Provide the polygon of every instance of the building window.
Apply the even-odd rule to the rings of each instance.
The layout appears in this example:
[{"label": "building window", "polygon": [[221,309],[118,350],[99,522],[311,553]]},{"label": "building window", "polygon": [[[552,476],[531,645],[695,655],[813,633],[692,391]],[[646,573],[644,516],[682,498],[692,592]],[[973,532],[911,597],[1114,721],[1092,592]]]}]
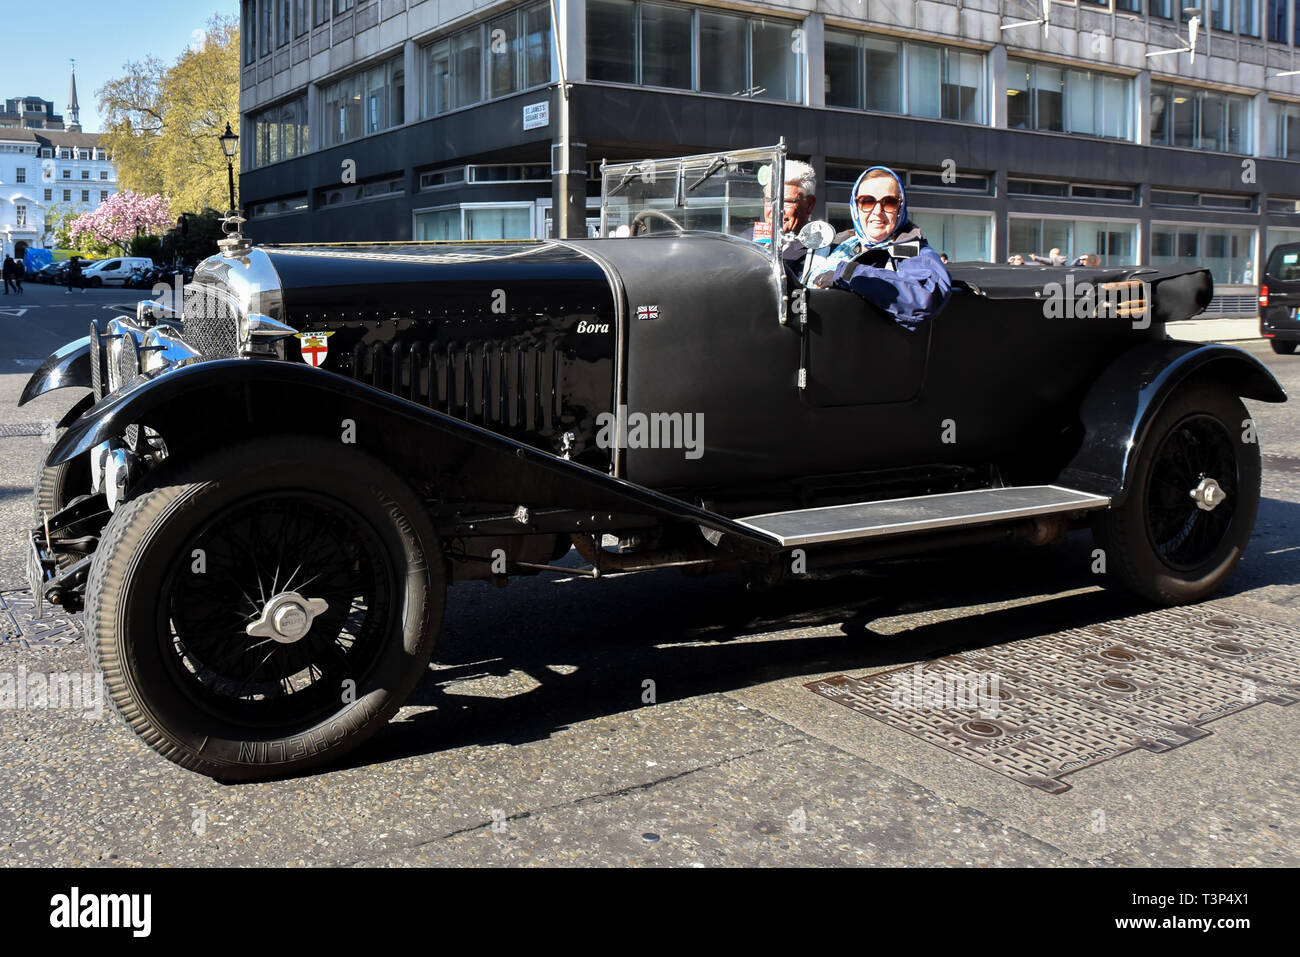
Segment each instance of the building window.
[{"label": "building window", "polygon": [[951,261],[992,261],[991,233],[992,229],[992,217],[985,215],[951,214],[918,210],[910,212],[910,217],[921,229],[926,240],[932,248],[939,252],[946,253]]},{"label": "building window", "polygon": [[27,206],[19,204],[15,206],[15,221],[16,227],[22,228],[27,226]]},{"label": "building window", "polygon": [[94,159],[98,161],[107,161],[107,150],[98,148],[94,152]]},{"label": "building window", "polygon": [[1151,144],[1233,153],[1250,153],[1252,146],[1250,131],[1250,101],[1247,97],[1209,90],[1153,82],[1151,96]]},{"label": "building window", "polygon": [[87,169],[82,169],[81,172],[81,178],[84,180],[88,180],[90,177],[90,171]]},{"label": "building window", "polygon": [[86,203],[90,201],[90,190],[81,190],[81,202]]},{"label": "building window", "polygon": [[1167,19],[1172,18],[1172,8],[1173,0],[1148,0],[1148,11],[1151,16],[1166,18]]},{"label": "building window", "polygon": [[46,147],[40,149],[40,158],[52,158],[53,152],[51,148]]},{"label": "building window", "polygon": [[686,6],[628,0],[589,0],[587,7],[588,77],[592,80],[679,89],[786,102],[804,103],[802,35],[797,21],[696,10]]},{"label": "building window", "polygon": [[1057,181],[1021,179],[1012,177],[1008,180],[1007,193],[1012,195],[1073,200],[1081,200],[1135,204],[1138,198],[1136,188],[1131,186],[1119,186],[1096,184],[1070,183]]},{"label": "building window", "polygon": [[313,0],[314,6],[313,26],[319,27],[329,22],[330,18],[330,0]]},{"label": "building window", "polygon": [[1097,255],[1104,266],[1136,264],[1137,223],[1121,221],[1079,220],[1012,216],[1008,218],[1009,253],[1023,255],[1027,260],[1030,255],[1046,256],[1054,248],[1060,249],[1070,263],[1080,256]]},{"label": "building window", "polygon": [[301,194],[297,196],[254,204],[249,207],[250,218],[261,218],[309,211],[309,203],[306,194]]},{"label": "building window", "polygon": [[101,170],[99,174],[99,179],[105,182],[109,178],[107,170]]},{"label": "building window", "polygon": [[321,190],[318,197],[318,207],[323,208],[372,200],[400,197],[405,193],[403,177],[391,177],[360,184]]},{"label": "building window", "polygon": [[548,84],[551,78],[551,35],[549,7],[545,2],[520,8],[502,16],[443,38],[421,50],[422,78],[421,116],[429,117],[476,103]]},{"label": "building window", "polygon": [[485,205],[467,204],[458,207],[416,212],[414,219],[414,237],[417,241],[533,239],[533,203],[518,204]]},{"label": "building window", "polygon": [[251,115],[249,121],[253,136],[252,167],[259,167],[294,157],[306,151],[308,142],[309,127],[307,121],[306,97],[302,96]]},{"label": "building window", "polygon": [[986,57],[981,53],[912,42],[902,42],[863,34],[827,30],[825,39],[826,79],[826,104],[866,110],[981,123],[985,122]]},{"label": "building window", "polygon": [[62,178],[66,180],[71,180],[71,169],[63,169],[62,172]]},{"label": "building window", "polygon": [[1237,4],[1238,14],[1238,30],[1243,36],[1259,37],[1260,31],[1259,0],[1238,0]]},{"label": "building window", "polygon": [[308,32],[311,26],[310,17],[310,0],[293,0],[294,4],[293,23],[293,34],[295,38],[300,37]]},{"label": "building window", "polygon": [[1152,224],[1151,266],[1182,265],[1210,268],[1215,284],[1232,284],[1250,280],[1245,279],[1247,272],[1253,273],[1255,231],[1250,229],[1235,229],[1219,227],[1200,227],[1189,224]]},{"label": "building window", "polygon": [[405,110],[403,57],[397,56],[368,70],[351,74],[322,88],[322,147],[329,147],[403,124]]},{"label": "building window", "polygon": [[337,15],[347,12],[353,7],[353,0],[334,0],[334,14]]},{"label": "building window", "polygon": [[243,14],[241,19],[244,54],[243,61],[246,66],[255,63],[257,56],[256,31],[257,15],[256,0],[244,0],[242,7]]},{"label": "building window", "polygon": [[71,202],[71,190],[65,188],[62,193],[64,202]]},{"label": "building window", "polygon": [[100,190],[100,203],[107,201],[110,193],[106,190]]},{"label": "building window", "polygon": [[1126,77],[1086,70],[1072,69],[1017,59],[1008,59],[1007,104],[1008,126],[1012,128],[1052,131],[1120,139],[1132,139],[1132,82]]},{"label": "building window", "polygon": [[293,25],[292,21],[293,5],[293,0],[279,0],[279,13],[277,31],[277,48],[287,45],[290,41]]},{"label": "building window", "polygon": [[273,48],[274,18],[273,0],[258,0],[259,4],[259,45],[258,53],[259,57],[269,55]]},{"label": "building window", "polygon": [[1287,0],[1267,0],[1266,20],[1267,26],[1267,38],[1271,41],[1286,43],[1287,39],[1286,23],[1287,17]]},{"label": "building window", "polygon": [[1271,156],[1288,159],[1300,159],[1300,104],[1270,101],[1266,113],[1266,126],[1265,135]]},{"label": "building window", "polygon": [[1232,0],[1210,0],[1209,5],[1211,26],[1216,29],[1230,32],[1232,28]]},{"label": "building window", "polygon": [[16,183],[26,183],[26,168],[20,166],[16,168]]},{"label": "building window", "polygon": [[43,198],[45,202],[53,202],[53,190],[50,188],[45,188]]}]

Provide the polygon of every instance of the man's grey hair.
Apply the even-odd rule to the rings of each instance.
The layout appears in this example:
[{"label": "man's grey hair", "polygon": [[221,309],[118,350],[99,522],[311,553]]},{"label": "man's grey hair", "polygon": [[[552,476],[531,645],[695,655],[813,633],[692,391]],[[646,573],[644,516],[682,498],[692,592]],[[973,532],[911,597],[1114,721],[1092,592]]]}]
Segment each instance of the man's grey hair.
[{"label": "man's grey hair", "polygon": [[786,185],[792,184],[798,187],[802,196],[816,195],[816,173],[810,165],[802,161],[796,160],[787,160],[784,168]]}]

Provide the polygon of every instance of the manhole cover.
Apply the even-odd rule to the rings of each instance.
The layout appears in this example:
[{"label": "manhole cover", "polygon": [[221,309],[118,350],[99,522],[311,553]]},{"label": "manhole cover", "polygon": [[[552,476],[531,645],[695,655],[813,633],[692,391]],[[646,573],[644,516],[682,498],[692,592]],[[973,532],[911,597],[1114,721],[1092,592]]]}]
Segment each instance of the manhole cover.
[{"label": "manhole cover", "polygon": [[1300,699],[1300,632],[1267,620],[1223,611],[1192,608],[1157,611],[1124,619],[958,654],[861,678],[838,676],[806,685],[815,692],[1027,785],[1055,793],[1069,789],[1062,776],[1139,748],[1160,753],[1210,733],[1199,725],[1266,701],[1286,706]]},{"label": "manhole cover", "polygon": [[53,610],[47,605],[45,618],[35,619],[35,598],[29,590],[0,592],[0,643],[22,642],[23,647],[68,645],[83,640],[82,615],[71,615]]}]

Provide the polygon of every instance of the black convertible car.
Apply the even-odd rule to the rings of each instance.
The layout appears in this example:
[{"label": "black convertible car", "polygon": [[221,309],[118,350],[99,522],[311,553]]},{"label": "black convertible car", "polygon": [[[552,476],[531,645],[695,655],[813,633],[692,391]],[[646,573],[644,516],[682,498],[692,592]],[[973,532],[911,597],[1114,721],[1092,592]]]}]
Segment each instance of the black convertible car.
[{"label": "black convertible car", "polygon": [[782,182],[783,148],[603,167],[603,239],[254,248],[234,234],[174,302],[149,302],[58,351],[32,376],[21,401],[64,387],[83,388],[38,476],[28,575],[38,600],[84,611],[89,647],[117,711],[147,743],[181,766],[227,781],[285,774],[336,759],[388,722],[424,673],[439,633],[446,587],[458,581],[540,574],[575,548],[593,576],[673,567],[738,572],[758,581],[978,541],[1019,539],[1046,545],[1091,524],[1110,577],[1161,604],[1199,601],[1224,583],[1250,539],[1260,492],[1260,453],[1242,397],[1281,403],[1285,392],[1259,361],[1238,349],[1168,340],[1165,322],[1198,314],[1212,297],[1205,269],[1124,267],[1081,269],[954,264],[954,294],[942,314],[912,333],[850,291],[796,287],[782,267],[780,243],[753,241],[766,217],[762,182]]}]

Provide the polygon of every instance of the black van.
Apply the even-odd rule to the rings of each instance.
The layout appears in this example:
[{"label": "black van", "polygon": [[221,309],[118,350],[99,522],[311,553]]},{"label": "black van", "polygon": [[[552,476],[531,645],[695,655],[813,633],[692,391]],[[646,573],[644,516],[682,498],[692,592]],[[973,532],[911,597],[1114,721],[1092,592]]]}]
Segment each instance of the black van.
[{"label": "black van", "polygon": [[1273,350],[1279,354],[1293,354],[1300,342],[1300,322],[1297,318],[1297,310],[1300,305],[1300,243],[1287,243],[1276,246],[1270,253],[1262,276],[1259,300],[1261,335],[1270,340]]}]

